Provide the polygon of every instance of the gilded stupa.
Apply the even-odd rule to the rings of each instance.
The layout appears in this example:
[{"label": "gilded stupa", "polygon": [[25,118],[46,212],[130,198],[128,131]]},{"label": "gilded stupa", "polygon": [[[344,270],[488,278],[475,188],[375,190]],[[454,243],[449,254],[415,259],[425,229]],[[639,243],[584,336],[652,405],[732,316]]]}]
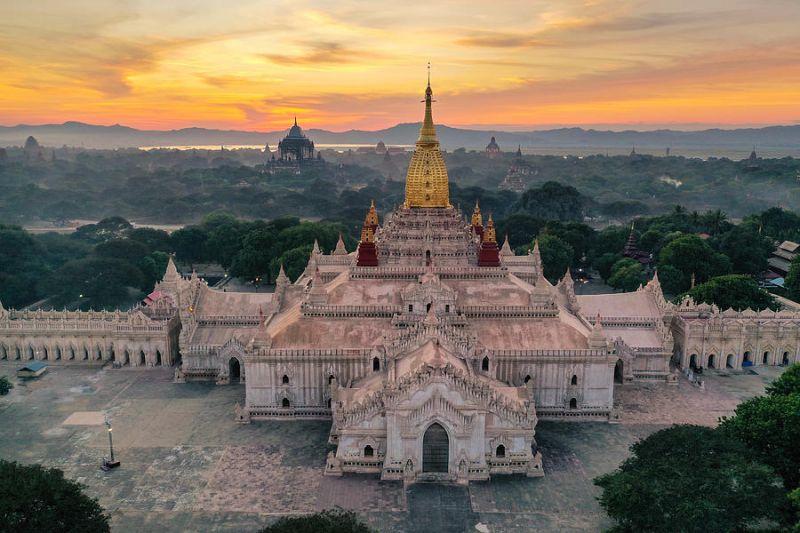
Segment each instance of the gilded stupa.
[{"label": "gilded stupa", "polygon": [[409,165],[406,181],[406,190],[404,208],[444,208],[451,207],[449,200],[449,186],[447,170],[441,151],[432,117],[432,90],[430,84],[430,69],[428,75],[428,83],[425,93],[425,114],[424,119],[412,158]]}]

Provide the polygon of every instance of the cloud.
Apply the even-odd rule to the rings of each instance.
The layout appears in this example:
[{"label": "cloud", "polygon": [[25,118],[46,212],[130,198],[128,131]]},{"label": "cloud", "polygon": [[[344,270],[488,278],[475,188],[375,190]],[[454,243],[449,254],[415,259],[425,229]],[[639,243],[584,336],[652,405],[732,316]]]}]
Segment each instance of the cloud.
[{"label": "cloud", "polygon": [[305,50],[301,53],[292,55],[284,54],[262,54],[262,56],[273,63],[285,66],[301,66],[332,65],[359,62],[366,59],[379,57],[376,53],[363,51],[351,48],[341,43],[330,41],[322,41],[320,42],[307,42],[303,43]]},{"label": "cloud", "polygon": [[470,35],[456,40],[455,43],[462,46],[497,48],[527,48],[547,45],[544,41],[536,38],[529,34],[486,31],[474,32]]}]

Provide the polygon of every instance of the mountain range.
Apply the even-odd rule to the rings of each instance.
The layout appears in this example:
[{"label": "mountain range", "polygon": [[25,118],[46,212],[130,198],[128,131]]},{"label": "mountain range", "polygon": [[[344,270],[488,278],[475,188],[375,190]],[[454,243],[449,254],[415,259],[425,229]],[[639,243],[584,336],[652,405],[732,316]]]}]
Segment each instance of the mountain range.
[{"label": "mountain range", "polygon": [[[456,128],[440,125],[437,129],[442,146],[449,150],[461,147],[472,149],[483,149],[493,135],[504,150],[510,151],[520,145],[525,149],[618,149],[632,147],[661,151],[666,148],[698,150],[748,150],[754,146],[760,150],[786,153],[800,150],[800,125],[729,129],[709,129],[698,131],[683,131],[667,129],[648,131],[605,131],[575,127],[523,132],[494,131]],[[121,148],[154,146],[255,145],[262,146],[268,142],[273,148],[285,134],[287,130],[263,132],[211,129],[193,127],[174,130],[141,130],[120,125],[104,126],[73,122],[60,124],[0,126],[0,146],[21,146],[31,134],[44,146],[73,146],[91,148]],[[374,144],[381,140],[388,145],[413,145],[419,133],[420,123],[406,123],[375,131],[353,130],[337,132],[311,128],[304,133],[319,145],[334,144],[343,145]]]}]

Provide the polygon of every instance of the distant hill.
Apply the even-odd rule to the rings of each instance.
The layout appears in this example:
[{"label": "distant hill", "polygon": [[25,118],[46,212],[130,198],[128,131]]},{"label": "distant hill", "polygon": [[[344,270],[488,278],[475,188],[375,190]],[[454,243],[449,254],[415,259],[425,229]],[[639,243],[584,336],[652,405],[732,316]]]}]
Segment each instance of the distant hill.
[{"label": "distant hill", "polygon": [[[667,147],[697,150],[710,149],[748,150],[754,145],[760,150],[788,151],[800,150],[800,125],[734,129],[710,129],[699,131],[656,130],[652,131],[606,131],[578,128],[568,128],[523,132],[487,131],[437,126],[443,148],[452,150],[459,147],[483,149],[493,135],[504,150],[511,151],[518,145],[528,148],[585,148],[607,149],[632,147],[662,150]],[[268,142],[273,148],[286,132],[282,131],[260,132],[195,128],[162,131],[158,130],[140,130],[120,125],[102,126],[67,121],[63,124],[0,126],[0,146],[21,146],[29,135],[33,135],[44,146],[81,146],[89,148],[114,148],[156,146],[209,145],[263,145]],[[375,131],[352,130],[341,132],[312,129],[305,131],[317,144],[374,144],[381,140],[390,145],[411,145],[416,141],[420,123],[406,123]]]}]

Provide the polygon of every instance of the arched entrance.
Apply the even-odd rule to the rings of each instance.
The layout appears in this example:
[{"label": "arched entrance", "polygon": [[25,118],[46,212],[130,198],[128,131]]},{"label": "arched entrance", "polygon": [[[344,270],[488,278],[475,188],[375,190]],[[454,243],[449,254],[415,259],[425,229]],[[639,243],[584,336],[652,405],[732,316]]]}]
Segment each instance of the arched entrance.
[{"label": "arched entrance", "polygon": [[139,366],[145,366],[146,364],[146,359],[145,354],[143,350],[140,350],[139,355]]},{"label": "arched entrance", "polygon": [[715,368],[714,354],[710,354],[708,357],[707,369],[708,368],[712,369]]},{"label": "arched entrance", "polygon": [[241,373],[241,369],[239,361],[236,357],[232,357],[229,361],[229,374],[231,383],[238,382],[240,381]]},{"label": "arched entrance", "polygon": [[769,359],[770,353],[769,351],[765,351],[763,354],[762,360],[762,364],[766,365],[769,364]]},{"label": "arched entrance", "polygon": [[156,366],[161,366],[162,364],[162,358],[161,353],[158,349],[156,352]]},{"label": "arched entrance", "polygon": [[690,361],[689,365],[692,370],[697,369],[697,355],[692,353],[690,357]]},{"label": "arched entrance", "polygon": [[789,352],[787,351],[783,353],[782,364],[784,365],[788,365],[789,363]]},{"label": "arched entrance", "polygon": [[752,366],[753,362],[752,361],[751,351],[745,351],[743,355],[743,359],[742,366]]},{"label": "arched entrance", "polygon": [[729,368],[734,368],[735,360],[734,355],[732,354],[728,354],[726,361],[726,367]]},{"label": "arched entrance", "polygon": [[423,472],[434,472],[447,473],[449,462],[449,437],[445,429],[438,423],[433,423],[426,431],[423,437]]},{"label": "arched entrance", "polygon": [[614,372],[614,382],[621,384],[624,382],[624,362],[619,358],[615,365]]}]

